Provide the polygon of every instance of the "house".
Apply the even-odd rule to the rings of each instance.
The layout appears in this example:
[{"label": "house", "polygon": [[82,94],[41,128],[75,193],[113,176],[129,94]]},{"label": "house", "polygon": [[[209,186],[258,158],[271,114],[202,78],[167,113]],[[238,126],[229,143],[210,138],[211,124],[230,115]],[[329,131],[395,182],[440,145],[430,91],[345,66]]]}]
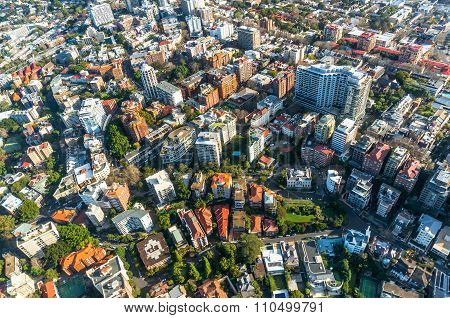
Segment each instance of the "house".
[{"label": "house", "polygon": [[251,208],[262,208],[263,202],[263,187],[258,185],[254,183],[251,183],[249,189],[249,203]]},{"label": "house", "polygon": [[226,293],[223,289],[221,285],[221,281],[216,279],[209,279],[205,281],[197,288],[197,293],[200,298],[228,298],[227,294]]},{"label": "house", "polygon": [[258,235],[256,236],[261,236],[261,232],[262,230],[261,226],[262,222],[262,216],[260,215],[251,215],[250,220],[250,226],[249,233],[254,234]]},{"label": "house", "polygon": [[56,210],[51,216],[52,220],[56,222],[57,223],[63,224],[72,222],[72,220],[76,217],[77,213],[75,209],[58,209],[60,210]]},{"label": "house", "polygon": [[383,281],[382,283],[381,292],[380,298],[420,298],[420,295],[416,292],[412,290],[407,290],[399,286],[393,282],[387,282]]},{"label": "house", "polygon": [[296,248],[295,243],[291,242],[291,243],[282,241],[284,242],[280,242],[281,244],[281,249],[285,266],[289,268],[294,268],[299,266],[299,260]]},{"label": "house", "polygon": [[203,208],[199,208],[194,210],[195,215],[202,226],[204,231],[205,231],[206,235],[208,235],[212,234],[213,229],[213,225],[211,209],[209,207],[205,207]]},{"label": "house", "polygon": [[190,188],[192,192],[194,198],[199,198],[203,196],[205,194],[206,176],[201,171],[199,172],[194,174],[193,181]]},{"label": "house", "polygon": [[275,220],[265,217],[263,220],[263,232],[265,236],[276,236],[278,233],[278,226]]},{"label": "house", "polygon": [[228,239],[228,225],[229,215],[230,209],[229,211],[229,206],[225,204],[221,205],[218,205],[214,206],[214,214],[217,222],[217,226],[218,234],[221,240],[227,241]]},{"label": "house", "polygon": [[42,298],[60,298],[54,282],[52,281],[47,281],[46,283],[40,282],[37,285],[42,294]]},{"label": "house", "polygon": [[33,279],[25,273],[21,273],[17,274],[13,273],[10,278],[7,284],[6,291],[10,296],[17,298],[24,298],[28,297],[35,292],[35,283]]},{"label": "house", "polygon": [[168,292],[169,298],[186,298],[186,290],[183,285],[176,285]]},{"label": "house", "polygon": [[171,256],[169,248],[163,234],[159,232],[157,233],[148,235],[145,239],[141,241],[136,244],[136,248],[142,261],[144,265],[147,270],[157,269],[166,265],[171,262]]},{"label": "house", "polygon": [[4,260],[4,267],[3,272],[5,277],[10,278],[11,278],[12,274],[17,274],[17,275],[21,273],[21,269],[20,265],[19,260],[20,259],[15,256],[8,253],[2,255]]},{"label": "house", "polygon": [[263,169],[265,169],[269,168],[273,166],[275,162],[275,159],[271,157],[265,156],[267,155],[263,155],[259,158],[258,162],[259,166]]},{"label": "house", "polygon": [[232,229],[233,237],[235,240],[239,239],[239,238],[241,234],[246,232],[246,215],[245,211],[235,211],[232,216]]},{"label": "house", "polygon": [[114,256],[105,263],[99,266],[89,269],[85,274],[95,288],[101,295],[104,298],[133,298],[132,291],[126,269],[125,269],[124,265],[119,256]]},{"label": "house", "polygon": [[285,271],[283,259],[282,251],[280,243],[269,244],[265,245],[262,249],[262,257],[264,264],[266,272],[271,275],[283,275]]},{"label": "house", "polygon": [[62,271],[69,276],[75,273],[78,273],[94,265],[99,263],[106,258],[106,252],[103,248],[99,247],[95,247],[89,243],[88,245],[80,250],[71,253],[65,256],[61,259],[60,264]]}]

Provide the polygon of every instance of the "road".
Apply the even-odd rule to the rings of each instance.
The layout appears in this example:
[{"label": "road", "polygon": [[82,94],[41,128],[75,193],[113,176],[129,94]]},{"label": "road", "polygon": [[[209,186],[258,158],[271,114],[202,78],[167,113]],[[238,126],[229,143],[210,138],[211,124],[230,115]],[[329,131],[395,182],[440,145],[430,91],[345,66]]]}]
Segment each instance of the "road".
[{"label": "road", "polygon": [[272,238],[264,238],[262,239],[264,243],[276,243],[284,241],[285,242],[295,242],[306,239],[311,238],[315,238],[333,235],[340,235],[340,231],[330,230],[326,230],[326,231],[310,233],[303,234],[299,234],[288,236]]}]

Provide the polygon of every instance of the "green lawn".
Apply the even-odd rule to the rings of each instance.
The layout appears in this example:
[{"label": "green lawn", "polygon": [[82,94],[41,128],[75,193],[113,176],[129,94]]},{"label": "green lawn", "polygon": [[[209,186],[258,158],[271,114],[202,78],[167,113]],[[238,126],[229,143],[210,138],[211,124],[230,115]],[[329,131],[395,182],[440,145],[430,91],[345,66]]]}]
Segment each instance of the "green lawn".
[{"label": "green lawn", "polygon": [[285,218],[286,221],[294,223],[309,223],[313,221],[314,221],[315,217],[314,215],[302,215],[291,213],[287,213],[286,217]]}]

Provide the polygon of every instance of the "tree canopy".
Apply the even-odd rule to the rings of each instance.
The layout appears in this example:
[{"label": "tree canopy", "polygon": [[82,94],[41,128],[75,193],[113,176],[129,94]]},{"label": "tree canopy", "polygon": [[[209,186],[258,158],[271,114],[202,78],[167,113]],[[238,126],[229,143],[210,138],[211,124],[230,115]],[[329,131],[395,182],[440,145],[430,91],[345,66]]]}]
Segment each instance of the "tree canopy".
[{"label": "tree canopy", "polygon": [[28,222],[33,220],[37,218],[37,217],[40,213],[40,210],[37,204],[31,200],[25,199],[20,207],[18,208],[17,213],[17,217],[20,222]]},{"label": "tree canopy", "polygon": [[128,139],[123,132],[116,123],[111,123],[108,127],[106,133],[106,145],[109,150],[113,156],[119,159],[123,158],[125,154],[129,151],[131,147]]},{"label": "tree canopy", "polygon": [[241,241],[239,245],[238,254],[243,262],[249,264],[254,263],[261,251],[263,244],[262,240],[255,236],[257,235],[244,233],[241,237]]},{"label": "tree canopy", "polygon": [[71,224],[58,226],[58,233],[59,231],[61,241],[67,243],[71,250],[78,250],[84,247],[90,243],[95,243],[93,238],[87,228],[76,224],[70,223]]}]

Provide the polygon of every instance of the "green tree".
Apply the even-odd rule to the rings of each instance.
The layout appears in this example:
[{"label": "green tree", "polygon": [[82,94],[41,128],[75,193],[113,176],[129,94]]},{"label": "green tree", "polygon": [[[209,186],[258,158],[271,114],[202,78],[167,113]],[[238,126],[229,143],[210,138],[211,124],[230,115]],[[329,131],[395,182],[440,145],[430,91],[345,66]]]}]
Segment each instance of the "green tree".
[{"label": "green tree", "polygon": [[78,250],[84,247],[89,243],[94,244],[95,242],[94,238],[91,235],[88,229],[82,226],[72,223],[66,225],[62,225],[57,227],[60,235],[60,239],[64,242],[66,242],[72,250]]},{"label": "green tree", "polygon": [[272,275],[268,275],[267,277],[268,285],[270,292],[275,292],[273,291],[277,290],[277,288],[275,280],[273,276]]},{"label": "green tree", "polygon": [[212,272],[211,265],[207,257],[204,256],[202,259],[202,262],[203,276],[205,279],[210,277],[210,276]]},{"label": "green tree", "polygon": [[45,272],[45,276],[46,280],[51,281],[57,280],[59,278],[59,274],[58,273],[55,269],[51,268]]},{"label": "green tree", "polygon": [[188,200],[190,197],[190,189],[186,186],[181,178],[177,177],[176,177],[174,181],[174,183],[175,191],[179,199],[184,200]]},{"label": "green tree", "polygon": [[177,250],[174,250],[172,253],[172,258],[175,263],[178,262],[182,262],[182,256],[180,254]]},{"label": "green tree", "polygon": [[170,216],[170,214],[166,213],[162,213],[160,212],[157,217],[158,226],[162,229],[164,230],[168,229],[171,225]]},{"label": "green tree", "polygon": [[189,275],[193,280],[198,281],[201,279],[201,276],[199,272],[193,263],[189,263]]},{"label": "green tree", "polygon": [[263,241],[256,236],[257,235],[245,233],[241,235],[241,240],[239,246],[238,254],[240,258],[244,263],[248,264],[252,264],[257,258],[261,252],[261,249],[263,245]]},{"label": "green tree", "polygon": [[59,266],[60,261],[63,257],[71,252],[71,248],[70,247],[66,242],[58,241],[58,242],[47,247],[44,251],[44,258],[46,262],[46,266],[55,269]]},{"label": "green tree", "polygon": [[39,216],[40,210],[36,203],[30,200],[26,199],[25,199],[20,207],[18,208],[17,213],[17,217],[20,222],[28,222],[34,220]]},{"label": "green tree", "polygon": [[125,154],[129,151],[131,147],[128,139],[123,132],[116,123],[111,123],[108,127],[106,133],[106,145],[109,150],[113,156],[119,159],[123,158]]},{"label": "green tree", "polygon": [[13,232],[15,225],[15,220],[12,216],[8,215],[0,215],[0,236],[4,237],[11,233],[12,230]]},{"label": "green tree", "polygon": [[304,298],[304,295],[298,290],[293,290],[295,291],[291,291],[290,294],[290,298]]}]

